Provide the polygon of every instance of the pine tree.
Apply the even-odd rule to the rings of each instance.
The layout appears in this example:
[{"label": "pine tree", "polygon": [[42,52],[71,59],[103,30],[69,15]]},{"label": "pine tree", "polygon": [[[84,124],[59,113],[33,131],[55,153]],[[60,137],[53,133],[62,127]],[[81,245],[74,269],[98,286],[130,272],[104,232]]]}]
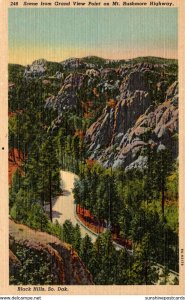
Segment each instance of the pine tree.
[{"label": "pine tree", "polygon": [[149,234],[145,234],[142,240],[135,248],[134,262],[133,263],[130,270],[130,284],[146,285],[150,285],[155,283],[158,279],[158,273],[156,269],[154,264],[155,264],[152,260],[151,254],[152,248],[149,242]]},{"label": "pine tree", "polygon": [[91,267],[91,262],[93,254],[92,250],[93,246],[91,239],[87,234],[82,240],[81,243],[80,250],[79,254],[82,260],[85,264],[88,269],[92,268]]},{"label": "pine tree", "polygon": [[78,254],[80,253],[81,239],[81,237],[80,228],[78,224],[77,223],[74,229],[73,245],[73,246],[75,250]]},{"label": "pine tree", "polygon": [[22,183],[20,171],[17,169],[15,173],[14,173],[12,177],[12,181],[11,186],[9,190],[9,204],[10,208],[12,207],[15,202],[16,196],[18,192],[21,187],[21,181]]},{"label": "pine tree", "polygon": [[63,233],[62,240],[67,243],[72,244],[74,243],[74,228],[70,220],[66,220],[63,225]]}]

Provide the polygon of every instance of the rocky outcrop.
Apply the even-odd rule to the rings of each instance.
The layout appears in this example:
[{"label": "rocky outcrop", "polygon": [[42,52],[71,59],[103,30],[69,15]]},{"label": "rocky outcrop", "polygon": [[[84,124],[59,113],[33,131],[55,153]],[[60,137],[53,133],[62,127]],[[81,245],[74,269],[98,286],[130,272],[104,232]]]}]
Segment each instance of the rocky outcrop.
[{"label": "rocky outcrop", "polygon": [[[155,144],[157,147],[162,144],[166,147],[170,148],[174,157],[178,156],[178,94],[177,71],[177,63],[173,61],[156,58],[140,58],[126,61],[122,60],[111,61],[106,61],[97,57],[87,57],[82,59],[74,58],[68,59],[55,66],[55,73],[52,77],[59,78],[58,85],[61,89],[54,95],[50,95],[45,101],[45,109],[54,109],[58,116],[52,121],[51,128],[53,130],[59,128],[64,120],[64,115],[76,116],[87,120],[90,125],[85,134],[84,143],[87,155],[89,159],[97,160],[106,167],[129,166],[143,165],[146,161],[140,155],[141,150],[145,147],[148,142]],[[47,71],[48,66],[54,64],[42,60],[34,61],[29,70],[37,70],[38,74]],[[146,141],[146,134],[151,137]],[[56,72],[57,67],[61,70]]]},{"label": "rocky outcrop", "polygon": [[9,262],[10,270],[10,274],[15,274],[20,267],[21,267],[21,263],[17,257],[15,256],[11,250],[9,250]]},{"label": "rocky outcrop", "polygon": [[[10,220],[10,226],[9,230],[10,240],[10,257],[9,261],[10,265],[10,277],[18,275],[20,278],[20,269],[21,271],[21,276],[25,277],[26,275],[29,284],[29,279],[30,273],[34,271],[34,277],[37,272],[41,271],[40,277],[43,277],[43,269],[48,268],[49,272],[46,276],[46,270],[44,274],[46,277],[51,276],[52,284],[85,285],[93,284],[92,277],[75,251],[73,250],[71,245],[62,242],[57,238],[44,232],[34,230],[24,225],[15,223],[13,220]],[[24,254],[26,250],[26,255],[20,255],[21,250]],[[29,270],[26,269],[29,264]],[[40,259],[43,258],[42,264]],[[24,272],[28,272],[28,274],[24,274]],[[47,282],[47,278],[43,279]],[[37,284],[41,284],[38,281]],[[19,258],[16,256],[19,255]]]},{"label": "rocky outcrop", "polygon": [[21,168],[21,166],[24,161],[24,156],[22,152],[16,148],[11,148],[10,150],[9,148],[8,163],[8,167],[9,185],[11,185],[12,179],[13,176],[16,171],[16,170],[20,170],[19,171],[21,175],[23,172]]},{"label": "rocky outcrop", "polygon": [[150,133],[150,143],[157,145],[163,144],[167,147],[171,149],[174,157],[178,156],[178,141],[175,137],[178,133],[178,84],[176,81],[172,84],[167,84],[165,80],[169,77],[162,72],[155,71],[154,66],[145,64],[139,64],[139,66],[134,66],[129,74],[126,69],[124,74],[122,69],[117,70],[122,74],[123,79],[119,89],[120,93],[120,98],[115,107],[106,106],[100,118],[86,131],[85,141],[88,147],[89,155],[90,159],[94,159],[99,161],[106,167],[117,167],[121,165],[126,167],[131,164],[133,167],[138,165],[142,166],[145,161],[139,155],[141,150],[148,142],[144,137],[146,133]]},{"label": "rocky outcrop", "polygon": [[82,87],[84,79],[85,79],[85,75],[80,73],[78,74],[71,74],[66,77],[63,84],[61,89],[56,97],[53,96],[48,98],[46,101],[45,108],[52,108],[57,110],[58,111],[58,115],[60,115],[62,111],[72,110],[76,108],[78,103],[77,91]]},{"label": "rocky outcrop", "polygon": [[64,70],[72,70],[80,68],[84,68],[85,67],[85,63],[80,59],[76,58],[68,58],[70,59],[66,59],[66,60],[61,62],[62,67],[63,65]]},{"label": "rocky outcrop", "polygon": [[40,59],[35,61],[30,65],[26,65],[28,66],[26,67],[24,73],[24,77],[29,78],[40,77],[44,75],[46,71],[46,65],[47,61],[44,59]]}]

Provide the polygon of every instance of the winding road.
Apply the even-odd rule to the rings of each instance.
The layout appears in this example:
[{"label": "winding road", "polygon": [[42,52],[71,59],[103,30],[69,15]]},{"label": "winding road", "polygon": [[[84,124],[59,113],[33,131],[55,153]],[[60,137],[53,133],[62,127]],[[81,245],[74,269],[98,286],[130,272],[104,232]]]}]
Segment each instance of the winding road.
[{"label": "winding road", "polygon": [[[60,224],[64,224],[65,220],[70,220],[74,226],[75,225],[78,224],[80,227],[81,235],[83,238],[87,234],[92,240],[94,243],[97,237],[97,234],[94,234],[84,226],[76,216],[75,211],[74,197],[72,191],[72,190],[74,186],[75,177],[77,180],[78,176],[72,172],[60,170],[61,181],[61,185],[63,192],[63,194],[56,198],[54,202],[52,207],[53,209],[53,221],[54,223],[56,219]],[[168,284],[172,283],[175,277],[179,277],[178,273],[174,272],[175,271],[170,271],[168,279]],[[162,272],[163,268],[164,267],[156,263],[155,267],[157,266],[159,274]],[[116,250],[119,250],[124,247],[113,242],[114,246]],[[132,255],[133,255],[133,251],[129,250],[126,250]],[[161,278],[158,283],[156,284],[160,284]]]},{"label": "winding road", "polygon": [[65,220],[70,220],[74,226],[75,225],[78,224],[80,227],[80,231],[83,238],[87,233],[91,238],[93,243],[96,239],[96,235],[92,233],[82,225],[78,219],[78,222],[75,214],[75,210],[74,197],[72,191],[72,190],[74,186],[75,177],[77,180],[78,176],[73,173],[66,171],[61,170],[60,172],[61,180],[61,185],[63,192],[63,194],[56,198],[54,202],[53,203],[53,221],[54,223],[56,219],[60,224],[64,224]]},{"label": "winding road", "polygon": [[[61,187],[63,191],[63,194],[56,198],[54,202],[53,201],[52,211],[53,217],[53,221],[54,223],[56,219],[60,224],[64,224],[65,220],[70,220],[74,226],[75,225],[78,224],[80,227],[81,235],[83,238],[87,234],[92,240],[94,243],[98,235],[94,233],[86,227],[83,224],[77,217],[75,213],[75,209],[74,198],[72,191],[72,190],[74,186],[75,177],[77,180],[78,176],[72,172],[60,170],[61,183]],[[116,250],[124,249],[124,247],[113,242],[114,246]],[[126,250],[131,254],[133,254],[134,253],[130,250]]]}]

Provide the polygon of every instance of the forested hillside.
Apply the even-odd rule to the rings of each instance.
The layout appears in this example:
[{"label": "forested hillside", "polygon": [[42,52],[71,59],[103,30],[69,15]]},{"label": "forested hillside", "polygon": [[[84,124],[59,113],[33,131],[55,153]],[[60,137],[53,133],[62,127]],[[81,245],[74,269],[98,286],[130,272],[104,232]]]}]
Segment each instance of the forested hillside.
[{"label": "forested hillside", "polygon": [[[9,195],[10,215],[13,220],[37,230],[49,233],[70,244],[80,257],[86,267],[92,275],[92,282],[96,284],[178,284],[178,275],[174,280],[170,280],[170,271],[178,272],[178,151],[178,61],[152,57],[143,57],[130,60],[108,60],[90,56],[80,59],[70,59],[57,63],[42,59],[35,61],[30,66],[9,65]],[[65,193],[65,188],[61,185],[59,173],[61,169],[73,172],[79,176],[75,181],[73,191],[76,207],[76,216],[82,224],[99,235],[94,244],[88,235],[82,239],[79,226],[74,227],[69,219],[62,224],[52,222],[53,218],[52,207],[58,196]],[[9,281],[13,284],[31,284],[31,279],[26,282],[15,276]],[[159,278],[158,264],[160,263],[163,277]],[[48,279],[42,278],[42,284],[48,284]],[[115,248],[115,243],[120,246],[119,250]],[[21,260],[23,267],[25,262]],[[23,252],[28,251],[21,248]]]}]

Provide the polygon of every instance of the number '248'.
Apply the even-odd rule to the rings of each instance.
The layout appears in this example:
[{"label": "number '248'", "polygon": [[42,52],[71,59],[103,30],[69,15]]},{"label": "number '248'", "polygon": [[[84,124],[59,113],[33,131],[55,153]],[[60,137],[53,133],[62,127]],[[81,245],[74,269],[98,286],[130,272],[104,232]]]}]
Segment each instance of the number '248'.
[{"label": "number '248'", "polygon": [[13,6],[18,6],[18,2],[11,2],[10,5]]}]

